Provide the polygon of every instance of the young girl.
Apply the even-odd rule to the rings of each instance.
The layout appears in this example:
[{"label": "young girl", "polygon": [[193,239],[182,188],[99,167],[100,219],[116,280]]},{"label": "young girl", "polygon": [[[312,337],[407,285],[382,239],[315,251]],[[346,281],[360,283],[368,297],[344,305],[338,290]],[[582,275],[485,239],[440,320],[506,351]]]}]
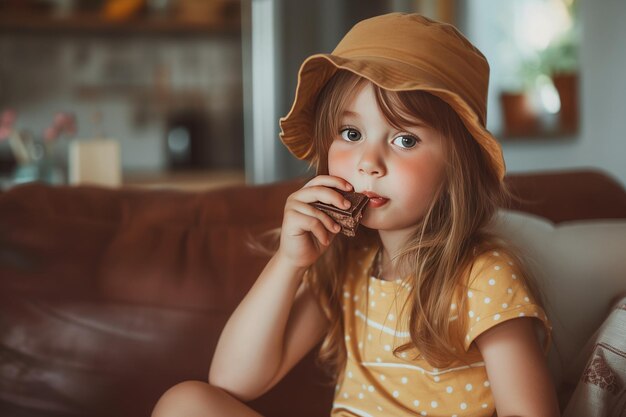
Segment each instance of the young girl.
[{"label": "young girl", "polygon": [[[158,401],[153,416],[259,416],[243,403],[267,392],[309,351],[323,339],[319,359],[337,383],[331,416],[492,416],[558,416],[558,405],[544,357],[549,345],[550,326],[526,268],[512,247],[489,231],[489,222],[509,196],[503,181],[505,169],[500,146],[484,126],[489,68],[484,56],[453,27],[413,14],[391,14],[368,19],[356,25],[331,54],[312,55],[301,66],[295,102],[289,115],[281,120],[281,139],[295,156],[315,164],[318,175],[287,199],[278,249],[224,328],[211,365],[208,383],[186,382],[173,387]],[[338,234],[340,226],[309,203],[319,201],[343,208],[350,205],[338,190],[361,192],[371,197],[355,238]]]}]

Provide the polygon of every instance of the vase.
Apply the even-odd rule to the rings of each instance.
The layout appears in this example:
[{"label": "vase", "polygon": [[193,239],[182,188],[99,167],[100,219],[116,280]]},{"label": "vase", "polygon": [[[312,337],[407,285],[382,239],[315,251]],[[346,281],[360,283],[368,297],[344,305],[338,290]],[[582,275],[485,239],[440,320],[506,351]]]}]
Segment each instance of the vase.
[{"label": "vase", "polygon": [[519,93],[505,92],[500,93],[500,101],[502,109],[504,124],[504,134],[509,137],[522,136],[531,136],[536,134],[539,128],[539,121],[529,101],[527,95],[523,92]]},{"label": "vase", "polygon": [[53,185],[59,185],[64,183],[64,175],[62,169],[54,164],[52,161],[46,158],[39,159],[41,160],[18,164],[13,171],[12,180],[12,184],[16,185],[34,182],[40,182]]},{"label": "vase", "polygon": [[552,78],[553,83],[559,95],[561,106],[559,114],[559,126],[561,131],[569,133],[577,132],[578,128],[579,113],[578,108],[578,73],[559,73],[553,75]]}]

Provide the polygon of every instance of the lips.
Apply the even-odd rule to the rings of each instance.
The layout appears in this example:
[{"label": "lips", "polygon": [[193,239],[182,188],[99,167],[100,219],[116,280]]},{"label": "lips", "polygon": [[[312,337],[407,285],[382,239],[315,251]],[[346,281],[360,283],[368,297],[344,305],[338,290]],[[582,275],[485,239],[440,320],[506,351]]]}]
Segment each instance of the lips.
[{"label": "lips", "polygon": [[386,204],[389,200],[389,199],[378,195],[378,194],[368,191],[364,191],[361,193],[365,195],[370,198],[369,199],[368,207],[371,208],[376,208],[381,207]]}]

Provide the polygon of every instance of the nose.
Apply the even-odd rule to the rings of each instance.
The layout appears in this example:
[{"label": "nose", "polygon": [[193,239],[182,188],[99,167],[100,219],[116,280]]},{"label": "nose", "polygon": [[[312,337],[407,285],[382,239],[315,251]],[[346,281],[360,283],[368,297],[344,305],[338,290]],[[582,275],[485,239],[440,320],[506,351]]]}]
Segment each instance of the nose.
[{"label": "nose", "polygon": [[385,175],[386,171],[381,150],[374,146],[367,146],[363,151],[360,159],[358,165],[358,170],[360,174],[373,176],[378,177]]}]

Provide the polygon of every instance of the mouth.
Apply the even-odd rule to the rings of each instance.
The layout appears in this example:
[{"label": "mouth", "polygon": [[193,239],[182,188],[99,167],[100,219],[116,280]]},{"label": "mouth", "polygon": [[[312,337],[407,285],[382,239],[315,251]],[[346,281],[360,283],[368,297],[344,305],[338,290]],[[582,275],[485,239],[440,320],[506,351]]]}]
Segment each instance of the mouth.
[{"label": "mouth", "polygon": [[368,207],[369,208],[378,208],[384,206],[389,200],[388,198],[380,196],[378,194],[368,191],[364,191],[361,193],[365,195],[369,198]]}]

